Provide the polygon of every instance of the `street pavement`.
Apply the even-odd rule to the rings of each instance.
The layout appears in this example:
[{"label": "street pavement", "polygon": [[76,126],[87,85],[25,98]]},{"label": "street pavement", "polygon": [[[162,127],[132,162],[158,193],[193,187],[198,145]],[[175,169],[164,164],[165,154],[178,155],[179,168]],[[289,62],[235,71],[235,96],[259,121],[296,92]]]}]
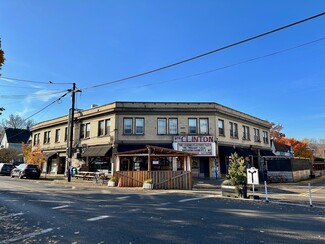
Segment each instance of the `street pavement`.
[{"label": "street pavement", "polygon": [[[302,243],[325,243],[325,210],[320,206],[309,207],[304,201],[302,205],[298,199],[304,199],[305,185],[312,184],[318,190],[313,192],[319,194],[324,192],[322,179],[296,184],[270,184],[270,202],[266,203],[259,185],[257,193],[261,200],[222,198],[219,181],[199,181],[194,183],[196,188],[192,191],[162,190],[144,190],[140,188],[113,188],[87,181],[73,179],[68,183],[65,177],[59,176],[40,180],[12,179],[8,177],[0,177],[0,243],[132,243],[292,243],[298,241]],[[299,195],[285,202],[280,198],[287,195]]]}]

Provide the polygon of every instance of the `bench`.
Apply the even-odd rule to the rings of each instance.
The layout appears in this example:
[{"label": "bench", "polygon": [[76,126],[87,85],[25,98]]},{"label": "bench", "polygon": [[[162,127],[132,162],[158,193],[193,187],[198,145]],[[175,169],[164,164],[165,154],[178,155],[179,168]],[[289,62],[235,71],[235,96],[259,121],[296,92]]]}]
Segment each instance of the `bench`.
[{"label": "bench", "polygon": [[110,173],[98,172],[93,172],[81,171],[74,177],[77,179],[90,180],[94,180],[97,184],[100,180],[103,185],[107,179],[108,181],[111,177],[111,175]]}]

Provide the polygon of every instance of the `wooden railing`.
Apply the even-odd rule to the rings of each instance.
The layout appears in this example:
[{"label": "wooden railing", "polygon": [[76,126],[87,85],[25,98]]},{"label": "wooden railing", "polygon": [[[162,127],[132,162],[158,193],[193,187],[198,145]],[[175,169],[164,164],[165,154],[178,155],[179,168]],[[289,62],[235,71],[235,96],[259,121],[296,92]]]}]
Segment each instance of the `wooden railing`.
[{"label": "wooden railing", "polygon": [[114,172],[114,176],[118,179],[118,181],[122,187],[142,187],[143,183],[146,179],[152,179],[154,184],[153,189],[173,189],[192,190],[192,176],[191,172],[185,171],[118,171]]}]

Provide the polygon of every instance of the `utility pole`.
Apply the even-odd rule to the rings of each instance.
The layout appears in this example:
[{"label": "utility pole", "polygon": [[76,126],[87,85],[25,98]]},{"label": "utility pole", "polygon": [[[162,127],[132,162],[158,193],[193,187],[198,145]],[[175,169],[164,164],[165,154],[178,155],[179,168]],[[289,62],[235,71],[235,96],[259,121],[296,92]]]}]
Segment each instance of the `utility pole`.
[{"label": "utility pole", "polygon": [[74,119],[75,103],[75,99],[76,85],[74,82],[73,85],[71,92],[72,92],[72,105],[70,110],[69,111],[70,118],[69,123],[70,121],[69,131],[70,131],[69,135],[69,139],[68,156],[68,165],[67,170],[68,182],[71,182],[71,165],[73,153],[73,141]]}]

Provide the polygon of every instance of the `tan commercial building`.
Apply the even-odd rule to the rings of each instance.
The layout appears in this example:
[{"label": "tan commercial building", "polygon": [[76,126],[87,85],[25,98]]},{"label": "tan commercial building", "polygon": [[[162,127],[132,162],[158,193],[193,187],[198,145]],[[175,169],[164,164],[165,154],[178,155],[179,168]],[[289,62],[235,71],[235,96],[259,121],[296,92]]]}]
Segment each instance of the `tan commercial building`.
[{"label": "tan commercial building", "polygon": [[[271,126],[269,122],[215,103],[200,102],[115,102],[102,106],[93,106],[89,109],[75,111],[72,166],[83,170],[94,171],[99,169],[119,171],[139,171],[143,166],[134,160],[125,164],[119,163],[119,168],[114,168],[114,153],[141,149],[148,145],[192,153],[191,173],[193,177],[219,177],[226,174],[230,155],[235,152],[244,157],[248,164],[257,168],[263,167],[260,159],[263,155],[267,156],[271,152],[269,134]],[[49,173],[59,174],[65,172],[67,159],[69,115],[36,124],[32,129],[32,135],[33,145],[39,144],[47,157],[47,162],[43,170]],[[155,167],[161,170],[172,170],[176,167],[167,158],[155,160]],[[180,162],[177,167],[181,169],[183,167]]]}]

